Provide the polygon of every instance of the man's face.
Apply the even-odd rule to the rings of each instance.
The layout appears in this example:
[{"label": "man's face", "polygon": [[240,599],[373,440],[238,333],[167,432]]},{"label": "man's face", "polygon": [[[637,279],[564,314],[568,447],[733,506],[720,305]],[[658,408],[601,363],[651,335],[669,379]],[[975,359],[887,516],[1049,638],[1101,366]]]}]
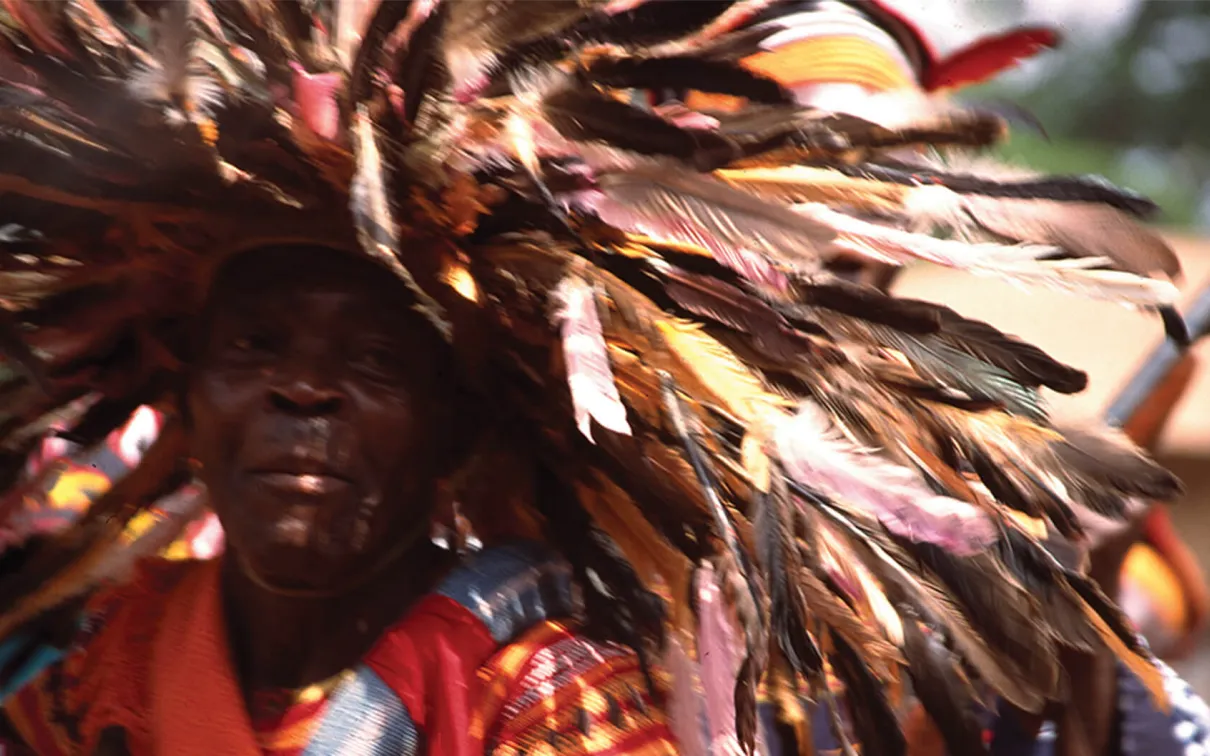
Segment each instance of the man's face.
[{"label": "man's face", "polygon": [[303,249],[278,249],[254,253],[234,262],[220,276],[211,295],[210,315],[187,396],[193,449],[231,549],[261,578],[281,588],[336,589],[375,568],[385,557],[426,537],[437,481],[446,470],[451,450],[451,380],[439,335],[412,309],[402,285],[368,263],[337,253]]}]

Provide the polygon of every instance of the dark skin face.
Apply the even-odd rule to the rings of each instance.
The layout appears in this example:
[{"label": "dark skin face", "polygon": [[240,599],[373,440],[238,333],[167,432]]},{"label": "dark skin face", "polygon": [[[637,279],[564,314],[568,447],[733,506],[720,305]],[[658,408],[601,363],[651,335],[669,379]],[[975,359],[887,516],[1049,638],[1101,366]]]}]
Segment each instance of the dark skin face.
[{"label": "dark skin face", "polygon": [[439,335],[411,308],[402,285],[371,263],[338,253],[304,249],[252,252],[230,264],[217,278],[200,355],[187,395],[193,452],[236,560],[258,582],[289,591],[337,594],[354,587],[415,546],[426,543],[438,482],[451,468],[453,394]]}]

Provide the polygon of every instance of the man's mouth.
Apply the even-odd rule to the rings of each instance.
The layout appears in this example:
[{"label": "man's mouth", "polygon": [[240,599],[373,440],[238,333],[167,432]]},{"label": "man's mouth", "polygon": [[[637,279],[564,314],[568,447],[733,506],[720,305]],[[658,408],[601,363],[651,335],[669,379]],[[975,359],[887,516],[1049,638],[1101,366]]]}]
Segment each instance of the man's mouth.
[{"label": "man's mouth", "polygon": [[348,479],[335,475],[323,473],[300,473],[280,471],[254,471],[251,476],[262,485],[281,492],[315,496],[320,496],[346,490],[352,485]]}]

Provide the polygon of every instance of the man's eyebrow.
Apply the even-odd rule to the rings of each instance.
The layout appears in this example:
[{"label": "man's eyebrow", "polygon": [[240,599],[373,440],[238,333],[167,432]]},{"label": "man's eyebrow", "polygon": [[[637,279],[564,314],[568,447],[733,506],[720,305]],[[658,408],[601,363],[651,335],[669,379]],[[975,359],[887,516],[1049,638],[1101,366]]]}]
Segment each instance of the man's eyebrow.
[{"label": "man's eyebrow", "polygon": [[227,302],[216,303],[213,307],[213,320],[220,320],[228,322],[248,318],[253,319],[265,317],[271,311],[263,299],[247,298],[239,297]]}]

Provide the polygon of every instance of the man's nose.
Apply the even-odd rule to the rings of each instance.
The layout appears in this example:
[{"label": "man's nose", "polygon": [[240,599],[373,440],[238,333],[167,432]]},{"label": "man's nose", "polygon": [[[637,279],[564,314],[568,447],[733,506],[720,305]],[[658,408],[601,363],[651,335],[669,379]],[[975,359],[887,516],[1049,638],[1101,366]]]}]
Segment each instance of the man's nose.
[{"label": "man's nose", "polygon": [[275,409],[292,414],[319,415],[335,414],[344,402],[345,396],[334,376],[331,363],[324,365],[325,360],[297,358],[282,364],[275,373],[269,387],[269,400]]}]

